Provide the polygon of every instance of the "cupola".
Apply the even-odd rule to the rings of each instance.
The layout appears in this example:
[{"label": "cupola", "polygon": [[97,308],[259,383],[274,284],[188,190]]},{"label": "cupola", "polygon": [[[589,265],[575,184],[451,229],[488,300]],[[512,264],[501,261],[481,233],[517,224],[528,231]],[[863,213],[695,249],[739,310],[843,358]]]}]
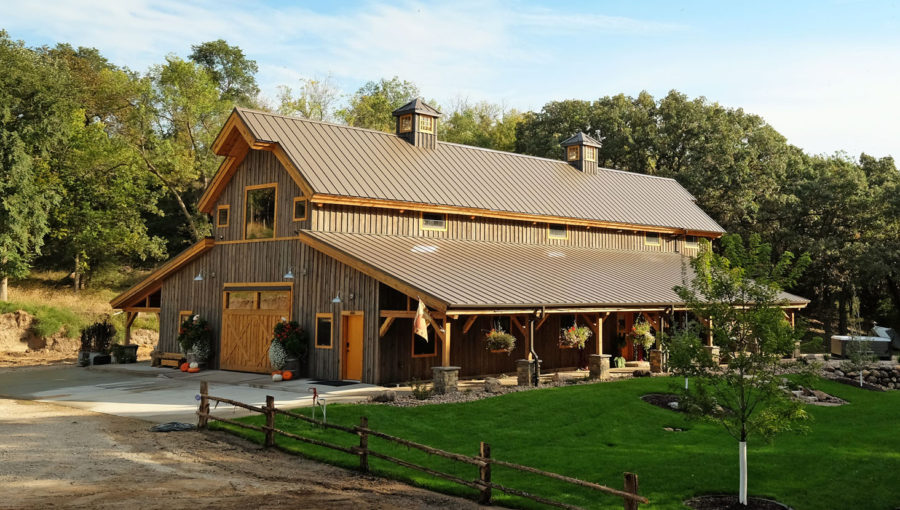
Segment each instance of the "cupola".
[{"label": "cupola", "polygon": [[396,119],[396,134],[416,147],[434,148],[436,144],[438,118],[442,113],[425,103],[422,99],[416,98],[403,106],[393,111],[393,115]]},{"label": "cupola", "polygon": [[579,131],[579,132],[560,143],[564,149],[564,158],[572,166],[585,173],[593,175],[597,173],[598,165],[598,151],[601,146],[600,142]]}]

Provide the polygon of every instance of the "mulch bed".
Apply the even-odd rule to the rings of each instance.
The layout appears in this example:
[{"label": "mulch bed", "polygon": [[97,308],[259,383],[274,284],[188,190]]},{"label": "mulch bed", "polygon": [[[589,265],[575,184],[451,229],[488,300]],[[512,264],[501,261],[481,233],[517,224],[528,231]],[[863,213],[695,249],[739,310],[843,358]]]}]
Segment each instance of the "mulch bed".
[{"label": "mulch bed", "polygon": [[706,495],[693,498],[684,502],[687,506],[696,510],[790,510],[790,507],[773,500],[763,498],[749,497],[748,502],[746,506],[740,504],[737,495]]},{"label": "mulch bed", "polygon": [[670,406],[670,403],[675,402],[679,402],[679,396],[674,394],[657,394],[652,394],[643,395],[641,399],[648,403],[667,410],[678,412],[685,412],[679,408],[674,408]]}]

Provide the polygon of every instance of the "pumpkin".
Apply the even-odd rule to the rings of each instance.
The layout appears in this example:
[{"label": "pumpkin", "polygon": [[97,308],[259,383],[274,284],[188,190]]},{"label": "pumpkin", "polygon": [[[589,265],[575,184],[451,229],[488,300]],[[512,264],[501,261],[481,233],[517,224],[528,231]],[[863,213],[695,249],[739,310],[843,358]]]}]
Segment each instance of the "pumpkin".
[{"label": "pumpkin", "polygon": [[180,365],[180,370],[183,372],[187,372],[189,368],[189,364],[185,362]]},{"label": "pumpkin", "polygon": [[198,362],[191,362],[189,366],[189,370],[191,368],[199,368],[199,366]]},{"label": "pumpkin", "polygon": [[192,373],[196,373],[200,371],[200,369],[196,367],[192,368],[188,368],[187,371],[187,372]]},{"label": "pumpkin", "polygon": [[282,376],[283,380],[287,381],[292,379],[293,377],[293,375],[291,371],[286,370],[282,372]]},{"label": "pumpkin", "polygon": [[282,374],[273,374],[272,376],[272,380],[275,382],[277,382],[282,381],[283,377]]}]

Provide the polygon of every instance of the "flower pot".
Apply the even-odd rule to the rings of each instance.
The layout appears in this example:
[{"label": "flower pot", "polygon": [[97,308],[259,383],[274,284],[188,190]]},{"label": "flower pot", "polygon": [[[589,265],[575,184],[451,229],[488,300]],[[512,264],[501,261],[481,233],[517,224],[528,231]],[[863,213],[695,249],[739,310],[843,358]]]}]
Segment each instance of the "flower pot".
[{"label": "flower pot", "polygon": [[85,367],[91,364],[91,351],[79,351],[78,356],[78,366]]},{"label": "flower pot", "polygon": [[300,362],[299,358],[290,356],[285,359],[283,370],[291,371],[293,373],[298,373],[300,370]]}]

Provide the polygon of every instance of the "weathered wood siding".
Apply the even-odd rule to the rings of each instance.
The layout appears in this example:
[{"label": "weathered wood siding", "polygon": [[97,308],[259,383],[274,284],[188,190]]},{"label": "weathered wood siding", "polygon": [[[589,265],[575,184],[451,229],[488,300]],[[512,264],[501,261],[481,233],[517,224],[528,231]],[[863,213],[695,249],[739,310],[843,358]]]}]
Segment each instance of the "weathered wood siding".
[{"label": "weathered wood siding", "polygon": [[[217,241],[239,241],[244,239],[245,187],[270,183],[277,183],[276,226],[276,237],[280,238],[296,236],[296,230],[309,227],[308,215],[306,221],[293,221],[293,198],[303,195],[302,191],[293,180],[272,152],[261,150],[250,150],[215,204],[213,220],[214,235]],[[229,222],[227,227],[216,227],[218,206],[230,205]]]},{"label": "weathered wood siding", "polygon": [[[357,233],[367,233],[402,236],[490,241],[510,243],[561,245],[619,250],[669,252],[675,251],[676,239],[661,233],[659,245],[646,245],[644,233],[627,230],[619,231],[615,230],[569,226],[567,239],[549,239],[548,224],[457,215],[448,215],[447,227],[445,231],[422,230],[420,224],[420,213],[416,211],[405,211],[348,206],[325,205],[313,208],[310,229],[314,230]],[[684,250],[683,242],[679,242],[679,248]],[[686,254],[697,250],[685,250]]]}]

